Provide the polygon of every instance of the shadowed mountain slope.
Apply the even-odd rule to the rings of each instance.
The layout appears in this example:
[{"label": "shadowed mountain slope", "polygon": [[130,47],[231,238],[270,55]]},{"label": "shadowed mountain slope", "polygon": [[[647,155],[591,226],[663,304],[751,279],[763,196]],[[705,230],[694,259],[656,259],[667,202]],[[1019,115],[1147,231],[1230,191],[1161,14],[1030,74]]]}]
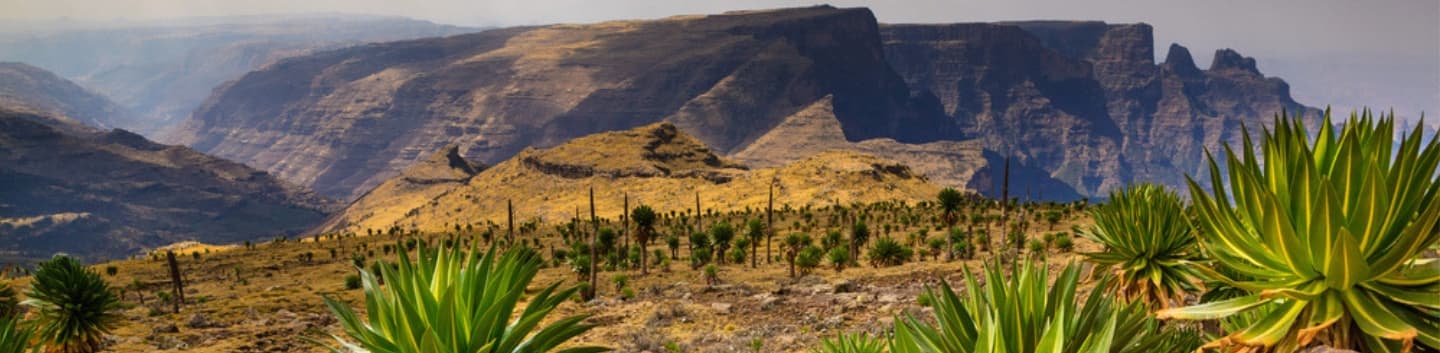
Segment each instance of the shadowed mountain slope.
[{"label": "shadowed mountain slope", "polygon": [[0,108],[0,240],[0,262],[22,262],[47,258],[56,251],[70,253],[92,261],[125,257],[146,249],[182,241],[194,240],[210,243],[229,243],[298,234],[318,224],[335,205],[327,200],[244,165],[211,157],[185,147],[156,144],[139,135],[118,129],[107,132],[40,115]]}]

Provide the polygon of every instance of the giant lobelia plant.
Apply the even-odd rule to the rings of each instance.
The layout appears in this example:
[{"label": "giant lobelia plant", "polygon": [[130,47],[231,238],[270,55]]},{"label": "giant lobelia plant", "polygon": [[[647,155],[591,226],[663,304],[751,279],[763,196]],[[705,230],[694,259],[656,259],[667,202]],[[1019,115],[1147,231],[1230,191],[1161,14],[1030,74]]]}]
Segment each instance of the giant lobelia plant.
[{"label": "giant lobelia plant", "polygon": [[1102,251],[1083,254],[1087,260],[1113,272],[1117,278],[1109,289],[1128,299],[1144,301],[1153,308],[1167,308],[1173,303],[1182,303],[1187,294],[1198,291],[1198,276],[1192,262],[1199,254],[1183,200],[1175,193],[1155,184],[1138,184],[1111,194],[1109,201],[1091,210],[1095,225],[1081,229],[1079,234],[1106,246]]},{"label": "giant lobelia plant", "polygon": [[[1196,333],[1161,326],[1140,302],[1127,303],[1102,291],[1092,291],[1081,305],[1077,303],[1077,289],[1080,285],[1080,267],[1074,264],[1066,266],[1050,282],[1046,263],[1026,260],[1007,269],[998,264],[987,266],[983,283],[967,272],[965,278],[968,294],[960,296],[945,283],[938,291],[927,291],[924,298],[934,307],[935,325],[910,317],[896,321],[894,335],[890,343],[890,353],[1090,353],[1189,352],[1201,344]],[[1099,284],[1102,288],[1114,277],[1104,276]]]},{"label": "giant lobelia plant", "polygon": [[1368,112],[1352,116],[1337,132],[1327,113],[1313,142],[1299,118],[1277,117],[1273,132],[1263,132],[1258,159],[1248,133],[1241,150],[1225,149],[1226,173],[1210,158],[1211,192],[1205,192],[1193,179],[1188,183],[1198,212],[1199,242],[1221,271],[1210,271],[1209,275],[1248,294],[1229,299],[1157,312],[1161,318],[1214,319],[1242,313],[1265,312],[1246,326],[1206,345],[1241,351],[1298,351],[1314,343],[1372,352],[1409,351],[1416,342],[1432,350],[1440,348],[1440,263],[1418,256],[1440,238],[1435,225],[1440,218],[1440,183],[1435,182],[1440,150],[1435,141],[1423,142],[1419,131],[1404,136],[1394,145],[1394,115],[1374,118]]},{"label": "giant lobelia plant", "polygon": [[[386,285],[381,286],[373,273],[360,269],[364,284],[367,318],[362,318],[346,305],[327,297],[326,302],[354,343],[335,337],[342,347],[327,347],[333,352],[412,353],[416,352],[437,353],[536,353],[556,351],[557,347],[594,327],[582,322],[587,316],[571,316],[541,326],[541,322],[559,305],[576,293],[576,288],[558,290],[559,283],[553,284],[526,298],[528,303],[517,317],[512,317],[541,264],[539,257],[528,248],[514,248],[498,256],[494,248],[484,253],[476,250],[462,251],[459,246],[431,251],[421,245],[414,262],[403,250],[395,266],[381,266]],[[593,353],[609,351],[599,347],[575,347],[557,351],[564,353]]]}]

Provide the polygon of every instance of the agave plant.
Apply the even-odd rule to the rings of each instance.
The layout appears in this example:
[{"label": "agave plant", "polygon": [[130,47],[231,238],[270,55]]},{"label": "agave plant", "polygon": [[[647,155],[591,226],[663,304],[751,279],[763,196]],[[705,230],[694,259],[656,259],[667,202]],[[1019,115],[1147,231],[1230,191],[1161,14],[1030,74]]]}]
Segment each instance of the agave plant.
[{"label": "agave plant", "polygon": [[35,309],[38,338],[46,345],[50,352],[81,353],[98,351],[104,334],[109,333],[122,317],[116,313],[120,303],[97,272],[87,269],[76,259],[59,254],[50,260],[38,263],[30,289],[26,293],[28,299],[21,303]]},{"label": "agave plant", "polygon": [[[1063,268],[1053,283],[1048,280],[1047,265],[1038,261],[1023,261],[1024,265],[1009,267],[1010,277],[1004,276],[1001,264],[986,265],[984,287],[973,274],[966,273],[965,280],[969,293],[963,298],[943,283],[939,291],[927,290],[924,299],[934,307],[936,327],[910,316],[897,322],[890,349],[892,353],[979,352],[989,353],[1074,352],[1128,353],[1133,352],[1188,352],[1200,345],[1199,334],[1164,328],[1148,314],[1144,306],[1137,302],[1127,304],[1100,291],[1092,291],[1082,306],[1076,303],[1076,290],[1080,282],[1080,267],[1072,264]],[[1102,286],[1113,279],[1107,275],[1100,280]]]},{"label": "agave plant", "polygon": [[1111,290],[1123,298],[1145,302],[1152,307],[1167,308],[1173,303],[1182,303],[1186,294],[1200,290],[1195,284],[1198,276],[1191,261],[1197,256],[1196,241],[1186,215],[1184,203],[1176,193],[1154,184],[1138,184],[1127,189],[1113,192],[1109,201],[1092,209],[1091,213],[1095,222],[1094,226],[1082,229],[1080,234],[1105,246],[1104,251],[1082,254],[1090,261],[1104,268],[1111,268],[1118,279],[1112,282]]},{"label": "agave plant", "polygon": [[886,353],[888,344],[885,339],[877,337],[873,337],[867,334],[846,334],[842,333],[833,339],[822,339],[821,348],[810,351],[813,353]]},{"label": "agave plant", "polygon": [[[325,346],[333,352],[363,351],[377,353],[427,352],[444,353],[473,352],[496,353],[534,353],[555,351],[559,345],[589,330],[594,326],[581,323],[587,316],[571,316],[540,326],[541,322],[559,305],[576,292],[576,288],[557,290],[559,283],[553,284],[528,297],[528,304],[518,317],[511,319],[526,289],[540,268],[542,262],[534,252],[525,248],[515,248],[497,256],[496,251],[463,251],[458,246],[431,252],[422,245],[413,263],[403,250],[395,266],[381,266],[386,283],[382,288],[372,273],[362,270],[368,318],[362,318],[346,305],[326,296],[325,301],[354,343],[333,335],[342,347]],[[592,353],[609,351],[599,347],[575,347],[557,351],[564,353]]]},{"label": "agave plant", "polygon": [[1327,113],[1313,143],[1299,120],[1278,116],[1273,132],[1263,132],[1261,148],[1263,163],[1255,156],[1252,143],[1247,137],[1240,152],[1226,148],[1227,179],[1212,157],[1210,164],[1213,194],[1205,192],[1192,180],[1189,184],[1198,213],[1199,241],[1221,270],[1208,274],[1249,294],[1230,299],[1158,312],[1158,316],[1185,319],[1210,319],[1264,310],[1264,316],[1240,330],[1212,342],[1207,346],[1293,352],[1315,343],[1370,352],[1407,351],[1416,341],[1434,351],[1440,347],[1440,261],[1418,259],[1420,253],[1440,239],[1435,225],[1440,218],[1440,184],[1434,180],[1440,149],[1436,142],[1424,142],[1418,131],[1402,138],[1397,148],[1393,146],[1393,116],[1353,115],[1337,133]]}]

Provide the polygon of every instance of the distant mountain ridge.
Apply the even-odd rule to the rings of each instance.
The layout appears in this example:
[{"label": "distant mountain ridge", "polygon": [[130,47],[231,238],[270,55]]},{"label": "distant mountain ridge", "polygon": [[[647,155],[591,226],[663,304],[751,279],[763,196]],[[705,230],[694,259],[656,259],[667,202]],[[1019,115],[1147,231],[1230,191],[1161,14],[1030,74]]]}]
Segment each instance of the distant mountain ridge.
[{"label": "distant mountain ridge", "polygon": [[243,165],[207,156],[185,147],[161,145],[124,130],[101,131],[33,113],[12,111],[0,106],[0,240],[0,262],[13,263],[43,259],[56,252],[67,252],[91,261],[125,257],[146,249],[182,241],[226,243],[300,234],[321,221],[336,205],[331,201]]},{"label": "distant mountain ridge", "polygon": [[[22,63],[0,62],[0,107],[31,112],[72,123],[89,127],[105,129],[117,127],[124,121],[130,118],[130,112],[105,98],[52,73],[37,67]],[[73,126],[55,126],[64,129]]]},{"label": "distant mountain ridge", "polygon": [[0,129],[0,241],[0,263],[22,263],[46,258],[57,252],[71,253],[90,261],[126,257],[140,251],[182,241],[229,243],[300,234],[317,224],[339,205],[314,193],[244,165],[205,155],[186,147],[161,145],[128,130],[96,128],[110,121],[113,103],[45,70],[22,64],[0,64]]},{"label": "distant mountain ridge", "polygon": [[155,22],[104,23],[92,27],[35,24],[34,29],[0,34],[0,60],[25,62],[57,73],[109,98],[128,110],[125,116],[117,116],[108,127],[117,127],[153,136],[188,116],[219,85],[281,58],[358,44],[465,33],[476,29],[434,24],[429,22],[393,17],[327,14],[298,16],[247,16],[204,18]]},{"label": "distant mountain ridge", "polygon": [[[879,25],[868,9],[821,6],[635,21],[501,29],[452,37],[373,44],[288,59],[249,74],[221,88],[169,137],[200,150],[244,162],[336,198],[353,199],[438,149],[454,143],[460,155],[487,164],[504,161],[528,147],[550,147],[586,134],[627,129],[662,121],[686,130],[718,153],[759,165],[783,165],[834,148],[886,155],[936,175],[944,183],[999,197],[1005,161],[1010,160],[1015,197],[1054,199],[1094,198],[1129,182],[1152,181],[1174,186],[1202,169],[1202,152],[1239,139],[1240,125],[1263,126],[1281,109],[1313,117],[1319,111],[1293,101],[1283,80],[1262,76],[1252,59],[1228,50],[1218,51],[1213,67],[1201,71],[1184,48],[1172,45],[1165,61],[1157,64],[1150,25],[1059,21],[922,25]],[[785,136],[765,137],[780,126],[789,129]],[[834,120],[839,129],[819,128]]]}]

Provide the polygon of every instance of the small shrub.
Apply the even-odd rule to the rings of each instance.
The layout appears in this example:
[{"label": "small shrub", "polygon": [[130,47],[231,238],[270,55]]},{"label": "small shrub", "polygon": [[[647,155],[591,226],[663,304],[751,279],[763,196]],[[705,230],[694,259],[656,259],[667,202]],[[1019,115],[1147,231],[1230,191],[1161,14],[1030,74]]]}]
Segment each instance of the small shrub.
[{"label": "small shrub", "polygon": [[946,240],[942,238],[938,237],[927,239],[926,244],[929,248],[931,250],[932,260],[937,259],[939,254],[944,251],[946,244]]},{"label": "small shrub", "polygon": [[628,276],[621,274],[616,274],[612,279],[612,283],[614,283],[617,291],[623,290],[627,287],[628,283]]},{"label": "small shrub", "polygon": [[748,254],[743,246],[737,246],[729,251],[729,258],[732,263],[742,263],[745,261]]},{"label": "small shrub", "polygon": [[851,263],[852,259],[847,248],[843,247],[835,247],[830,249],[826,255],[826,258],[830,263],[836,272],[841,272],[845,268],[847,264]]},{"label": "small shrub", "polygon": [[826,235],[821,238],[821,244],[824,249],[832,249],[836,247],[841,245],[844,241],[843,236],[840,231],[836,230],[830,230]]},{"label": "small shrub", "polygon": [[362,288],[363,284],[360,276],[351,274],[345,277],[344,280],[344,286],[346,290],[354,290]]},{"label": "small shrub", "polygon": [[113,266],[107,266],[105,269],[106,274],[110,276],[114,276],[118,274],[118,269],[117,267],[112,265]]},{"label": "small shrub", "polygon": [[711,285],[718,284],[719,280],[718,273],[718,267],[713,264],[708,264],[704,270],[705,278],[707,285]]},{"label": "small shrub", "polygon": [[908,247],[889,237],[880,237],[870,249],[869,260],[872,266],[876,267],[901,265],[913,257],[913,251]]},{"label": "small shrub", "polygon": [[796,265],[801,274],[809,274],[812,270],[820,265],[825,253],[822,249],[814,245],[810,245],[803,249],[798,255],[796,261]]},{"label": "small shrub", "polygon": [[583,303],[588,300],[587,296],[592,294],[590,282],[582,282],[577,283],[575,289],[577,294],[573,296],[575,302],[579,303]]},{"label": "small shrub", "polygon": [[1056,238],[1054,244],[1057,249],[1062,252],[1069,252],[1073,250],[1074,244],[1072,238],[1068,236],[1062,236]]}]

